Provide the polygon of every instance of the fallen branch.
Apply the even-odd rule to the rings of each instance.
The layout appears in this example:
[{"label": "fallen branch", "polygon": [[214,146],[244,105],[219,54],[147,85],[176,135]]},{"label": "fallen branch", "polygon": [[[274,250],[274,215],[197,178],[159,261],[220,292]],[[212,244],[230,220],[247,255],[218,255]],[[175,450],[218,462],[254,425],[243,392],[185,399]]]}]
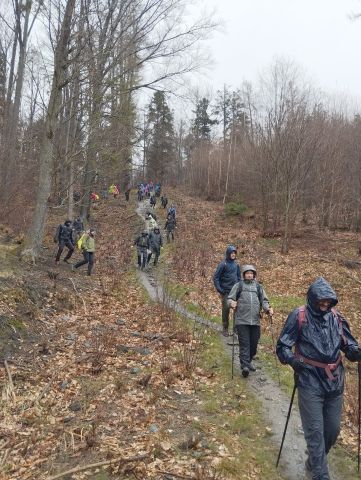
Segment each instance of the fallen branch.
[{"label": "fallen branch", "polygon": [[69,277],[69,279],[73,286],[74,290],[76,293],[76,294],[82,301],[85,315],[87,316],[87,311],[85,302],[83,298],[78,291],[75,285],[75,283],[72,278]]},{"label": "fallen branch", "polygon": [[10,389],[9,390],[12,396],[14,401],[16,400],[14,384],[13,383],[12,377],[9,366],[7,360],[4,360],[4,365],[8,376],[9,384]]},{"label": "fallen branch", "polygon": [[158,472],[163,474],[175,477],[182,479],[189,480],[194,480],[194,479],[193,475],[192,477],[179,474],[172,472],[165,471],[163,470],[157,469]]},{"label": "fallen branch", "polygon": [[103,466],[119,463],[128,463],[132,462],[141,461],[145,459],[149,456],[149,452],[145,454],[139,455],[131,457],[121,457],[114,459],[106,461],[99,462],[78,467],[65,471],[54,476],[48,478],[47,480],[55,480],[63,477],[70,474],[77,473],[82,471],[100,467]]}]

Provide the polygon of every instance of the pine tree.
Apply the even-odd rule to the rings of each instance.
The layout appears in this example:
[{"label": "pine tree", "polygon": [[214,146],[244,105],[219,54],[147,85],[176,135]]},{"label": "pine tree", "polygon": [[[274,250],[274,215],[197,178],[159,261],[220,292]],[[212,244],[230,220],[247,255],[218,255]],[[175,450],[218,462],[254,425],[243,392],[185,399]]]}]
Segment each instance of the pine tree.
[{"label": "pine tree", "polygon": [[210,140],[212,126],[217,122],[211,118],[208,112],[209,107],[210,103],[209,99],[204,97],[197,102],[195,113],[195,118],[193,123],[192,132],[195,141],[200,140]]},{"label": "pine tree", "polygon": [[164,181],[174,170],[176,162],[176,153],[174,129],[174,122],[173,115],[167,103],[164,92],[157,90],[154,94],[148,110],[148,129],[150,132],[150,138],[147,156],[147,173],[148,177],[157,181]]}]

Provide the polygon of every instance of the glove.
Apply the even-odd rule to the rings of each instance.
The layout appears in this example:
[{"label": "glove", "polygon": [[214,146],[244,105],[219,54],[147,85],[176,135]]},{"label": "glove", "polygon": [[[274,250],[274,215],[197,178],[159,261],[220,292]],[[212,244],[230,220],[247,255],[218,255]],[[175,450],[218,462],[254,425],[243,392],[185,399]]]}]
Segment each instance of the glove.
[{"label": "glove", "polygon": [[289,363],[293,369],[295,373],[295,374],[299,374],[306,369],[307,369],[307,365],[302,362],[296,358],[294,356],[291,361]]},{"label": "glove", "polygon": [[356,349],[350,350],[345,353],[347,359],[352,362],[361,361],[361,351],[359,347]]}]

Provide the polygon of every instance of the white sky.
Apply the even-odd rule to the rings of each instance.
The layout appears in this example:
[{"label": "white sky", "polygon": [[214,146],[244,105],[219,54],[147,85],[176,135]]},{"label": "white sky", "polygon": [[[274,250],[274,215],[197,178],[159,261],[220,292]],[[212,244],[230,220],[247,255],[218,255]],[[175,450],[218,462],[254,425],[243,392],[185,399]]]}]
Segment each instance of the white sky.
[{"label": "white sky", "polygon": [[288,60],[294,60],[317,85],[328,93],[340,93],[361,98],[361,20],[351,20],[350,16],[361,11],[361,0],[201,0],[204,9],[208,11],[215,8],[217,17],[222,20],[224,25],[223,32],[216,32],[213,39],[208,41],[214,62],[208,74],[208,80],[213,89],[221,88],[224,83],[233,87],[239,86],[243,80],[256,81],[262,71],[277,57],[284,57]]}]

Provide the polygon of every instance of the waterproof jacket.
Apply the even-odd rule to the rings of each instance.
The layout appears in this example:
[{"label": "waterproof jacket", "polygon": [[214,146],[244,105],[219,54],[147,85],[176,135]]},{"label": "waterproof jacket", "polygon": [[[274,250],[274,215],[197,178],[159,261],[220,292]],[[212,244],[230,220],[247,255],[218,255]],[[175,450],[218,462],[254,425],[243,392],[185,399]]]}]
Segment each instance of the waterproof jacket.
[{"label": "waterproof jacket", "polygon": [[81,245],[82,250],[87,251],[85,252],[90,252],[94,253],[95,251],[95,241],[94,237],[93,237],[88,234],[86,234],[83,239]]},{"label": "waterproof jacket", "polygon": [[158,225],[155,219],[150,215],[146,220],[146,227],[148,231],[154,230],[153,229],[158,227]]},{"label": "waterproof jacket", "polygon": [[[235,325],[247,325],[256,326],[260,325],[260,313],[262,309],[267,312],[270,307],[268,298],[266,293],[262,286],[255,280],[243,280],[235,284],[228,296],[228,303],[232,300],[237,302],[237,306],[234,317]],[[237,299],[239,291],[240,290],[239,298]]]},{"label": "waterproof jacket", "polygon": [[135,245],[139,248],[145,248],[149,249],[149,235],[148,234],[144,235],[139,235],[135,241]]},{"label": "waterproof jacket", "polygon": [[225,260],[220,263],[219,264],[214,274],[213,278],[215,287],[218,292],[223,295],[228,294],[231,290],[234,285],[241,280],[240,268],[236,261],[230,258],[231,253],[237,251],[234,246],[228,246],[226,250]]},{"label": "waterproof jacket", "polygon": [[54,238],[54,242],[69,242],[69,241],[73,244],[74,244],[73,235],[72,236],[73,231],[71,226],[70,225],[60,224],[57,228]]},{"label": "waterproof jacket", "polygon": [[170,216],[169,216],[166,221],[165,225],[165,229],[169,232],[173,231],[174,230],[176,225],[176,221],[174,217]]},{"label": "waterproof jacket", "polygon": [[163,241],[162,236],[159,230],[158,229],[158,233],[154,231],[152,231],[149,235],[149,243],[150,249],[153,249],[159,251],[161,246],[163,246]]},{"label": "waterproof jacket", "polygon": [[81,219],[79,218],[77,218],[77,219],[73,221],[73,227],[76,232],[80,232],[84,231],[84,225]]},{"label": "waterproof jacket", "polygon": [[[358,349],[358,345],[351,333],[348,323],[339,313],[335,315],[331,310],[338,302],[336,294],[330,285],[324,278],[320,276],[310,287],[307,294],[307,305],[305,311],[305,317],[303,322],[299,322],[299,307],[290,312],[277,343],[276,352],[281,362],[285,364],[291,362],[295,355],[295,350],[304,357],[321,363],[330,364],[337,362],[341,350],[348,356],[352,351]],[[324,368],[316,367],[309,365],[299,374],[298,387],[311,389],[320,394],[337,394],[342,393],[344,386],[344,368],[341,362],[337,368],[331,372],[336,380],[329,379]],[[331,306],[327,312],[321,312],[318,308],[316,302],[322,299],[332,299]]]}]

